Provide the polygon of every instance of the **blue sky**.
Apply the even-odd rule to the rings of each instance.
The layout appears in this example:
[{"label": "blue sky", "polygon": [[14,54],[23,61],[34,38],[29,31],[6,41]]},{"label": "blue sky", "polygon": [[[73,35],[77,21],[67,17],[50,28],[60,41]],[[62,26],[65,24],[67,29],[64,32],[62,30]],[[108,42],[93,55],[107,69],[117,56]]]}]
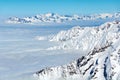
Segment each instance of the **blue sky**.
[{"label": "blue sky", "polygon": [[120,11],[120,5],[119,7],[120,1],[120,0],[0,0],[0,16],[21,16],[34,15],[38,14],[51,12],[55,13],[64,14],[88,14],[99,13],[103,13],[107,12],[112,13]]}]

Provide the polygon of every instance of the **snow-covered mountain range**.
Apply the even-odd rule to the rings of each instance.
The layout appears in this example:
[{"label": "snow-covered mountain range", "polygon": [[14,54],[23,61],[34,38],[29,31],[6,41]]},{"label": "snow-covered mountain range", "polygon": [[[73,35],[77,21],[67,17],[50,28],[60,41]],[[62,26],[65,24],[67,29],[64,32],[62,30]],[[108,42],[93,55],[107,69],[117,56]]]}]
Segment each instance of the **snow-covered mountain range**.
[{"label": "snow-covered mountain range", "polygon": [[41,14],[31,17],[17,18],[19,17],[11,17],[6,21],[7,23],[16,24],[33,24],[48,23],[62,23],[67,21],[71,21],[86,20],[94,20],[101,19],[116,18],[120,18],[120,13],[119,12],[117,13],[112,14],[108,13],[99,14],[89,15],[80,16],[78,15],[71,15],[73,16],[69,15],[61,15],[52,13],[42,14]]},{"label": "snow-covered mountain range", "polygon": [[35,73],[34,76],[35,77],[39,80],[120,80],[120,23],[119,21],[115,21],[113,22],[108,22],[98,27],[80,27],[78,26],[71,29],[67,31],[62,31],[60,32],[51,39],[51,41],[55,41],[63,43],[63,49],[66,48],[73,48],[82,50],[79,52],[86,51],[86,55],[81,57],[80,58],[75,60],[68,64],[60,66],[43,69]]}]

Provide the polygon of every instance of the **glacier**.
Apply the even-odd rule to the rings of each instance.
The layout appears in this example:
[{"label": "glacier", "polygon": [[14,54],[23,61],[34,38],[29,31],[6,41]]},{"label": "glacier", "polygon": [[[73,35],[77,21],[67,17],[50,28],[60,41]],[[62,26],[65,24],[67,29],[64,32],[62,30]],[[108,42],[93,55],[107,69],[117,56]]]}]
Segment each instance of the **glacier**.
[{"label": "glacier", "polygon": [[79,49],[80,51],[79,53],[85,52],[87,54],[77,59],[72,61],[69,63],[68,64],[54,67],[48,67],[44,69],[40,70],[33,74],[34,77],[38,80],[120,80],[120,21],[112,21],[114,22],[109,22],[105,23],[100,26],[96,27],[83,27],[77,26],[70,29],[71,30],[62,31],[55,35],[53,37],[50,41],[54,41],[62,44],[60,45],[55,47],[55,49]]}]

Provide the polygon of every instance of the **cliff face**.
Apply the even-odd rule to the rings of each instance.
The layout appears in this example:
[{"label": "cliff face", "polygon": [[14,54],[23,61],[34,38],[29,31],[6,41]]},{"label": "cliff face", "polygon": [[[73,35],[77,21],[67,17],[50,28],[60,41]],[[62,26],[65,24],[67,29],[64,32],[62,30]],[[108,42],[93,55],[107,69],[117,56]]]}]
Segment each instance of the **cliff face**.
[{"label": "cliff face", "polygon": [[[84,27],[83,29],[76,27],[78,28],[72,28],[72,29],[65,32],[67,34],[68,31],[70,35],[71,34],[75,33],[75,34],[71,36],[71,35],[66,37],[64,34],[64,40],[59,34],[61,34],[61,32],[57,35],[51,40],[54,41],[68,41],[76,39],[77,42],[82,42],[80,41],[84,42],[85,45],[86,43],[86,41],[82,41],[81,37],[82,36],[86,36],[91,38],[92,37],[94,41],[94,43],[92,40],[88,40],[91,41],[91,44],[90,43],[87,45],[92,45],[91,47],[87,47],[86,51],[89,48],[88,52],[86,56],[83,56],[76,60],[68,64],[61,66],[54,67],[43,69],[35,73],[34,76],[39,80],[120,80],[120,22],[114,21],[116,22],[109,22],[102,25],[96,28],[92,27],[92,28],[85,29]],[[92,34],[83,34],[87,31],[88,32],[92,32]],[[81,30],[83,30],[84,31],[82,35],[81,34]],[[78,44],[78,46],[81,45],[80,43]],[[86,38],[87,37],[82,37],[82,38]],[[80,49],[79,47],[78,49]]]}]

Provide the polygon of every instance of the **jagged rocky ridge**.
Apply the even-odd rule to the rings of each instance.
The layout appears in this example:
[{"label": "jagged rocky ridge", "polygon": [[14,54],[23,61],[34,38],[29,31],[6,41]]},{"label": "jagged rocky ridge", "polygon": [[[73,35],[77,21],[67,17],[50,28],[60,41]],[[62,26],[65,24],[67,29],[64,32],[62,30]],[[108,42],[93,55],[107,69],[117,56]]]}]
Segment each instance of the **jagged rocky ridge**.
[{"label": "jagged rocky ridge", "polygon": [[[104,40],[110,41],[115,38],[113,37],[119,34],[116,31],[115,33],[115,29],[118,29],[116,28],[115,28],[117,24],[115,24],[107,22],[107,23],[104,24],[100,26],[96,27],[84,27],[76,26],[72,28],[69,30],[65,31],[61,31],[51,39],[49,40],[52,41],[59,42],[60,44],[59,46],[55,46],[48,48],[52,50],[55,49],[79,49],[83,51],[89,50],[88,51],[92,49],[94,46],[95,45],[102,42],[104,43],[105,42]],[[109,27],[110,25],[110,29]]]},{"label": "jagged rocky ridge", "polygon": [[[35,73],[34,76],[39,80],[120,80],[120,22],[116,21],[113,22],[110,22],[106,23],[99,27],[93,29],[97,30],[97,32],[95,34],[103,33],[102,38],[100,35],[100,39],[94,42],[94,45],[91,46],[94,46],[90,48],[86,56],[83,56],[76,60],[68,64],[61,66],[54,67],[43,69]],[[96,36],[94,35],[93,35],[94,37]],[[78,34],[77,36],[79,36]],[[98,38],[97,36],[96,38]]]},{"label": "jagged rocky ridge", "polygon": [[69,15],[61,15],[52,13],[42,14],[31,17],[17,18],[19,17],[11,17],[5,22],[9,23],[16,24],[22,24],[20,23],[25,24],[31,24],[46,23],[62,23],[68,21],[72,21],[76,20],[74,21],[83,20],[94,20],[101,19],[116,18],[120,18],[120,13],[119,12],[117,13],[112,14],[106,13],[101,14],[89,15],[80,16],[78,15],[71,15],[73,16]]}]

